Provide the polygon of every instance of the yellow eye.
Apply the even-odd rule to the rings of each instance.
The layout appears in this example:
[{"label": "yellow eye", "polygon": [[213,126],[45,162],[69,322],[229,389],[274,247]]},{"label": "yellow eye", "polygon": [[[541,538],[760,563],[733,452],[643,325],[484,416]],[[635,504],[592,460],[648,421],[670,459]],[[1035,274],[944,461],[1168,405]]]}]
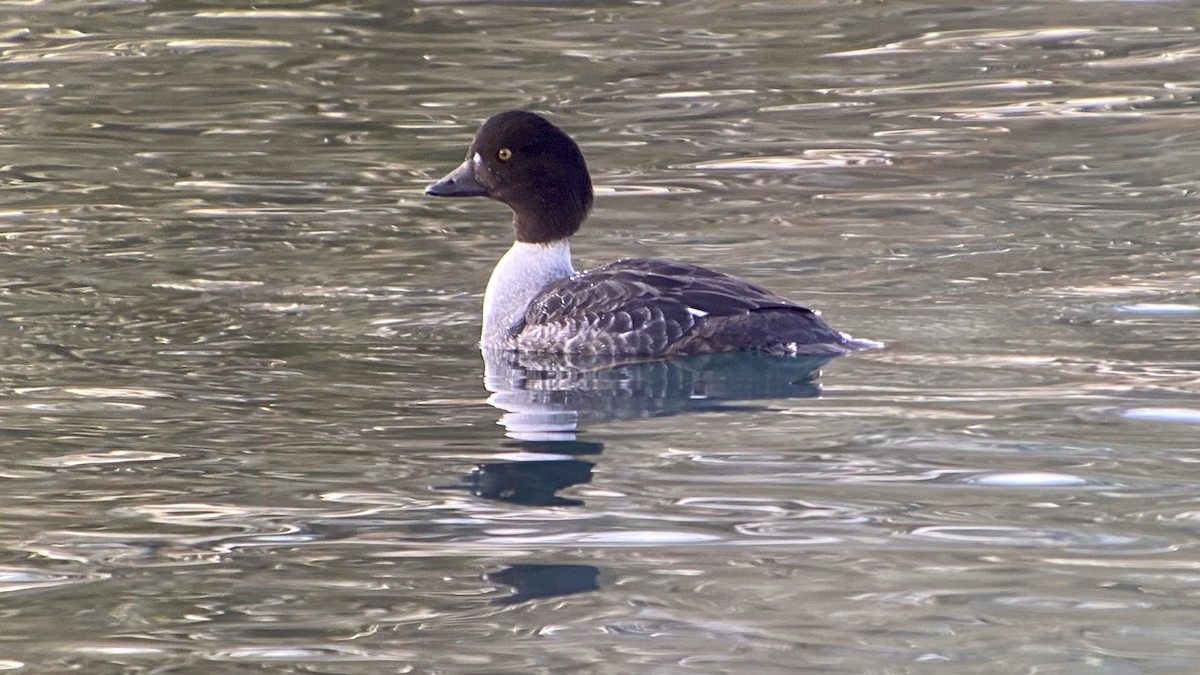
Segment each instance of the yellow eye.
[{"label": "yellow eye", "polygon": [[512,156],[512,151],[508,148],[502,148],[497,152],[497,156],[500,161],[508,161]]}]

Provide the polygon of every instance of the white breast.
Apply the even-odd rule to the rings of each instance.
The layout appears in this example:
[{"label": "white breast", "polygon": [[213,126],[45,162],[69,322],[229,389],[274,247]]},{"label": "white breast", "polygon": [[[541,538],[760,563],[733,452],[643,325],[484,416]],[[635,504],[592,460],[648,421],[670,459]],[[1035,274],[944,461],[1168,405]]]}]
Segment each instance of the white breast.
[{"label": "white breast", "polygon": [[500,260],[493,271],[485,292],[483,312],[482,346],[486,349],[509,349],[513,347],[508,331],[524,313],[531,300],[549,284],[574,275],[569,245],[566,239],[546,244],[536,244],[516,242]]}]

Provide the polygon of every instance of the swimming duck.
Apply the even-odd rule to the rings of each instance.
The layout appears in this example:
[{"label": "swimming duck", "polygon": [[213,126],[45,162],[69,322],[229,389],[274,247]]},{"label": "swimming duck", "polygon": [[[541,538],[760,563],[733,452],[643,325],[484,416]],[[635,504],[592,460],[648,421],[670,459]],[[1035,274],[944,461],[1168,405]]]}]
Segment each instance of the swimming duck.
[{"label": "swimming duck", "polygon": [[838,332],[811,310],[736,277],[687,263],[649,259],[623,259],[583,273],[573,270],[569,241],[587,216],[593,203],[592,182],[581,150],[566,133],[538,114],[516,110],[497,114],[483,122],[468,150],[465,162],[425,190],[427,195],[439,197],[488,197],[511,207],[516,241],[497,264],[486,287],[483,306],[482,347],[488,349],[557,354],[598,354],[627,357],[658,357],[739,351],[759,351],[778,354],[838,354],[877,345]]}]

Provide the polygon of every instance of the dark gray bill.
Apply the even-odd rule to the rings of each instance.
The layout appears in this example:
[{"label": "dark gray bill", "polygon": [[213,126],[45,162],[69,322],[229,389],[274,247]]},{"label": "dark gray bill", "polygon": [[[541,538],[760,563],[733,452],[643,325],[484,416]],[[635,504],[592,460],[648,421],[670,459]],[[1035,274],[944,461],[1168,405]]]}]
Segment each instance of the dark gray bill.
[{"label": "dark gray bill", "polygon": [[445,197],[464,197],[487,196],[488,190],[476,180],[473,163],[468,159],[441,180],[431,185],[426,189],[425,194],[430,196]]}]

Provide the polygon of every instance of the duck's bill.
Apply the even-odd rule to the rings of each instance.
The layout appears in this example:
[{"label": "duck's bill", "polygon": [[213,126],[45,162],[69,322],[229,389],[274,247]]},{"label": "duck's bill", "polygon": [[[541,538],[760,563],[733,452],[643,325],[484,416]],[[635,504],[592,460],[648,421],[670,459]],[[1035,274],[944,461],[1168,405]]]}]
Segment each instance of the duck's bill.
[{"label": "duck's bill", "polygon": [[468,159],[442,179],[426,188],[425,194],[430,196],[443,197],[466,197],[487,196],[488,190],[476,180],[473,163]]}]

